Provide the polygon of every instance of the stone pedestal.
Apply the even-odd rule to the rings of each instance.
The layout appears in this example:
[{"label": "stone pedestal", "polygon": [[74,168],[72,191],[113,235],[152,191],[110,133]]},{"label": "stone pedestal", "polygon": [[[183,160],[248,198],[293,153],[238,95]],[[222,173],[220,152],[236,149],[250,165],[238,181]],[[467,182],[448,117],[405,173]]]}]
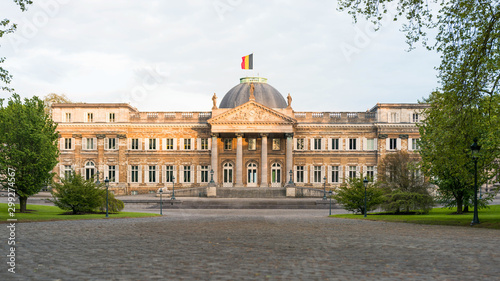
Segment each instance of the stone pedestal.
[{"label": "stone pedestal", "polygon": [[296,197],[296,188],[292,187],[287,187],[286,190],[286,197]]},{"label": "stone pedestal", "polygon": [[216,187],[214,186],[210,186],[208,187],[207,188],[207,197],[212,198],[216,197],[217,193],[216,192]]}]

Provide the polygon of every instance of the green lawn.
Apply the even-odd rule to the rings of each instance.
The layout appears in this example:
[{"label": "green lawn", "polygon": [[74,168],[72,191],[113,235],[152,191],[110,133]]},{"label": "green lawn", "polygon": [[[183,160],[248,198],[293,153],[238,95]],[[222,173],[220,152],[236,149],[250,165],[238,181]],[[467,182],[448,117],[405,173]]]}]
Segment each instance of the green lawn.
[{"label": "green lawn", "polygon": [[[360,214],[331,215],[331,217],[339,218],[358,219],[362,219],[382,221],[411,223],[420,224],[441,225],[464,226],[470,226],[473,216],[473,212],[459,215],[452,213],[456,212],[456,209],[441,208],[434,208],[426,215],[383,215],[375,213],[368,213],[367,218],[365,218]],[[500,205],[492,205],[485,209],[480,209],[478,213],[480,224],[473,227],[485,228],[500,229]]]},{"label": "green lawn", "polygon": [[[27,207],[29,213],[19,213],[19,206],[17,203],[15,217],[10,217],[7,208],[7,203],[0,203],[0,223],[7,223],[7,219],[13,218],[17,219],[17,222],[33,222],[46,221],[69,220],[94,219],[106,219],[104,214],[67,215],[68,212],[60,209],[54,206],[36,205],[28,204]],[[150,217],[159,216],[159,214],[149,213],[121,212],[116,214],[110,214],[108,219],[123,218],[127,218]]]}]

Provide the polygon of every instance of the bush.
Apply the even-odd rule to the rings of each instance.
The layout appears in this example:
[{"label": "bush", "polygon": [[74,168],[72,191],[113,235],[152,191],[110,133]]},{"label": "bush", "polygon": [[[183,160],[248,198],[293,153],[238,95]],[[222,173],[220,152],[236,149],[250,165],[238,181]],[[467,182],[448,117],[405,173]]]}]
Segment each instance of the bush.
[{"label": "bush", "polygon": [[[112,193],[108,193],[108,212],[112,213],[116,213],[122,211],[124,207],[124,204],[122,200],[116,199]],[[102,202],[98,209],[99,211],[104,212],[106,211],[106,193],[104,189],[104,191],[102,201]]]},{"label": "bush", "polygon": [[384,203],[382,204],[382,208],[387,211],[398,213],[403,211],[407,212],[414,211],[418,213],[422,213],[427,214],[431,210],[434,205],[434,201],[432,197],[427,193],[410,192],[398,190],[394,190],[384,195]]},{"label": "bush", "polygon": [[[359,178],[353,178],[348,180],[348,185],[344,185],[340,186],[337,192],[333,197],[337,202],[343,206],[343,208],[349,211],[357,213],[364,213],[365,188],[363,184],[363,179]],[[377,184],[370,182],[366,188],[366,201],[367,211],[375,210],[383,201],[383,190],[377,187]]]}]

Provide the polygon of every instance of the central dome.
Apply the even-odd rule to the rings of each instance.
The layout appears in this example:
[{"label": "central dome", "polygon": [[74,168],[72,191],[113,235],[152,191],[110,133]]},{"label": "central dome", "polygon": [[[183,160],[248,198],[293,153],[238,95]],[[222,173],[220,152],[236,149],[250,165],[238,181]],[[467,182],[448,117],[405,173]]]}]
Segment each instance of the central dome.
[{"label": "central dome", "polygon": [[287,104],[284,98],[275,88],[268,84],[266,78],[256,77],[246,77],[240,79],[240,83],[227,92],[220,104],[219,108],[234,108],[249,101],[250,95],[250,86],[253,82],[254,88],[255,101],[270,108],[286,108]]}]

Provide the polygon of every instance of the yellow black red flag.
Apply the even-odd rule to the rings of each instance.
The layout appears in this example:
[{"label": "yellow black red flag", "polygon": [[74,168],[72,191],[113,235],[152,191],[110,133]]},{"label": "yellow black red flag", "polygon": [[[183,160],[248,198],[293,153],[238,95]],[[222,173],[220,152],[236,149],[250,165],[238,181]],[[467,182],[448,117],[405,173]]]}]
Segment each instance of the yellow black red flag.
[{"label": "yellow black red flag", "polygon": [[253,69],[253,52],[252,54],[245,56],[242,57],[242,61],[241,66],[242,69]]}]

